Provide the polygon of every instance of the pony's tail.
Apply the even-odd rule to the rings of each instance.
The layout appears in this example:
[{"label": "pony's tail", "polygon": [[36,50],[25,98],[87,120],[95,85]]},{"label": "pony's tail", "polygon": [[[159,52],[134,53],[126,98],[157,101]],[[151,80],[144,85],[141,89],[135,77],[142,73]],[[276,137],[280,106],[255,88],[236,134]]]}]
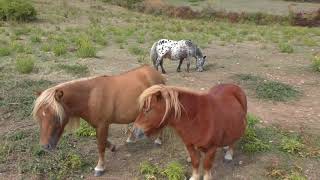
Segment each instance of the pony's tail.
[{"label": "pony's tail", "polygon": [[155,42],[151,48],[150,53],[150,58],[155,68],[156,64],[156,61],[158,57],[158,55],[156,51],[157,43],[159,42]]}]

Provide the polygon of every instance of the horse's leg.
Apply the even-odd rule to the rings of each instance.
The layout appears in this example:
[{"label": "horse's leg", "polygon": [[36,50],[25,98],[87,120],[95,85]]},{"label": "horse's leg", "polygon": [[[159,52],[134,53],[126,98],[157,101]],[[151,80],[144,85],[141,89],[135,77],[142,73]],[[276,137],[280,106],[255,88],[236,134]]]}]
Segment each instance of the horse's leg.
[{"label": "horse's leg", "polygon": [[193,169],[192,176],[189,180],[200,180],[199,170],[200,160],[200,153],[199,151],[195,149],[193,145],[189,145],[185,147],[187,148],[187,149],[191,158],[192,165]]},{"label": "horse's leg", "polygon": [[234,145],[229,145],[231,146],[228,146],[224,148],[226,151],[224,158],[226,161],[232,161],[233,157],[233,151]]},{"label": "horse's leg", "polygon": [[162,60],[162,57],[158,56],[156,60],[155,67],[157,71],[158,69],[158,68]]},{"label": "horse's leg", "polygon": [[181,72],[181,66],[183,62],[184,59],[183,58],[179,60],[179,64],[177,70],[177,72]]},{"label": "horse's leg", "polygon": [[191,61],[190,57],[188,57],[187,60],[187,72],[189,72]]},{"label": "horse's leg", "polygon": [[94,170],[94,175],[96,176],[100,176],[104,173],[105,169],[105,149],[107,145],[106,137],[108,136],[108,126],[104,126],[102,127],[98,127],[96,131],[97,133],[97,141],[98,145],[99,157],[98,163]]},{"label": "horse's leg", "polygon": [[163,57],[160,62],[160,64],[162,71],[163,74],[166,74],[166,71],[164,70],[163,63]]},{"label": "horse's leg", "polygon": [[204,176],[204,180],[212,180],[212,175],[211,170],[212,166],[216,151],[216,149],[218,148],[214,147],[210,149],[205,153],[204,164],[204,170],[205,172]]}]

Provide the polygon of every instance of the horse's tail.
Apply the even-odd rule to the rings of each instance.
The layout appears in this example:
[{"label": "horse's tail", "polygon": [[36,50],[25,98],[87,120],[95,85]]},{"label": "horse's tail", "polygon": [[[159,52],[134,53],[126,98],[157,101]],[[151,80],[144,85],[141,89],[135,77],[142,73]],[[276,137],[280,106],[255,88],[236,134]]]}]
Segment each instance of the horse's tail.
[{"label": "horse's tail", "polygon": [[157,54],[156,49],[158,42],[155,42],[151,48],[150,53],[150,58],[155,68],[156,64],[156,61],[158,57],[158,52]]}]

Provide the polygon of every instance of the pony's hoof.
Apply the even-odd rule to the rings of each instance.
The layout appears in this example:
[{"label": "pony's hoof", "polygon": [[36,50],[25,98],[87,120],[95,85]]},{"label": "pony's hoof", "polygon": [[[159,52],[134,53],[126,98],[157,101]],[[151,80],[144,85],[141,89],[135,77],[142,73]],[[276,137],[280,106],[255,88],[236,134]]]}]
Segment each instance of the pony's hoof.
[{"label": "pony's hoof", "polygon": [[191,158],[189,157],[187,157],[187,162],[190,163],[191,163]]},{"label": "pony's hoof", "polygon": [[97,177],[102,176],[103,175],[105,171],[103,170],[95,170],[94,172],[94,176]]},{"label": "pony's hoof", "polygon": [[112,152],[115,152],[117,150],[115,145],[112,145],[110,148],[111,153]]}]

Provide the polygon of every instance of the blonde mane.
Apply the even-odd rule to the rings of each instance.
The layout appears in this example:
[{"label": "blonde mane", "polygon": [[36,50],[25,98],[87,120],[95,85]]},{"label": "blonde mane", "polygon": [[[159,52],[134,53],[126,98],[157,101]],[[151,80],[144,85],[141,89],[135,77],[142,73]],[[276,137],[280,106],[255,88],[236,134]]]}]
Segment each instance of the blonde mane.
[{"label": "blonde mane", "polygon": [[172,86],[158,85],[154,85],[149,88],[143,91],[143,92],[139,97],[139,106],[140,112],[144,107],[149,110],[152,97],[157,93],[160,92],[165,101],[166,107],[164,115],[160,123],[161,125],[166,118],[169,112],[169,110],[173,108],[174,112],[174,117],[178,120],[181,116],[181,109],[185,109],[182,105],[179,100],[179,92],[185,92],[194,94],[198,94],[198,93],[191,90],[185,88]]},{"label": "blonde mane", "polygon": [[[37,117],[37,113],[41,107],[46,106],[51,107],[55,115],[59,118],[59,123],[60,121],[61,125],[65,117],[65,112],[63,106],[57,101],[55,97],[55,93],[58,88],[78,82],[87,80],[95,78],[96,76],[93,77],[85,78],[78,79],[63,83],[57,85],[48,89],[47,89],[41,93],[39,97],[35,100],[34,105],[34,107],[32,113],[34,119],[38,121],[39,121],[39,118]],[[78,117],[71,117],[67,125],[66,129],[74,129],[78,127],[79,125],[80,118]]]}]

